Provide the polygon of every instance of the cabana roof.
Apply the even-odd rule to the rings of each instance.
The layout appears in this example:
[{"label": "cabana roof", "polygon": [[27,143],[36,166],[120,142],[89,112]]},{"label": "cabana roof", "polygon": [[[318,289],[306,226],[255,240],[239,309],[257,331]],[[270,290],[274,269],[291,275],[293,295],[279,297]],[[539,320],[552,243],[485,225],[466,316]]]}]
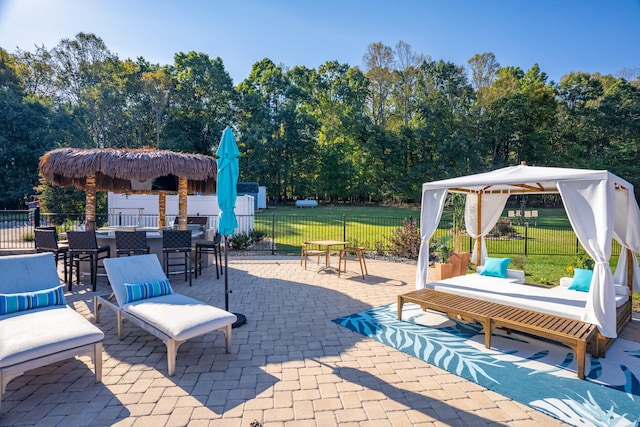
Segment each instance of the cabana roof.
[{"label": "cabana roof", "polygon": [[40,159],[39,168],[42,176],[54,184],[60,186],[73,186],[85,190],[87,176],[95,175],[96,190],[100,191],[152,193],[161,190],[172,190],[171,182],[177,182],[177,176],[188,179],[188,192],[213,194],[216,190],[217,163],[214,157],[202,155],[150,149],[92,149],[62,148],[47,152]]},{"label": "cabana roof", "polygon": [[423,190],[448,189],[449,192],[466,193],[498,193],[519,194],[526,193],[533,194],[558,193],[558,182],[590,181],[595,180],[612,180],[617,188],[631,189],[632,185],[625,180],[605,170],[593,170],[547,167],[529,166],[522,164],[521,165],[508,167],[488,172],[431,182],[423,184]]}]

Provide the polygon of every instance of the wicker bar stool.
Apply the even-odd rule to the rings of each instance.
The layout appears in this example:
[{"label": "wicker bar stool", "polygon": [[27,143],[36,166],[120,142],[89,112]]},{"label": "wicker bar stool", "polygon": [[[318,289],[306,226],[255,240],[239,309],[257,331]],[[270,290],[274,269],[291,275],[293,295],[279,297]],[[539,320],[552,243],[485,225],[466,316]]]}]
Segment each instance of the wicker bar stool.
[{"label": "wicker bar stool", "polygon": [[72,288],[72,277],[73,269],[76,268],[76,283],[79,284],[80,268],[80,262],[90,262],[91,283],[94,292],[96,290],[97,276],[97,269],[104,267],[98,264],[100,260],[110,257],[110,246],[106,245],[98,246],[95,231],[90,230],[88,231],[67,231],[67,237],[69,248],[69,256],[68,260],[70,271],[69,269],[68,286],[70,292]]},{"label": "wicker bar stool", "polygon": [[214,237],[213,241],[204,241],[196,242],[195,247],[195,260],[196,264],[195,269],[195,276],[197,279],[198,274],[202,274],[203,254],[213,254],[216,270],[217,279],[219,279],[221,274],[223,274],[222,269],[222,252],[220,248],[221,242],[221,235],[217,232]]},{"label": "wicker bar stool", "polygon": [[[192,235],[190,230],[163,230],[163,261],[166,275],[169,276],[170,272],[170,267],[175,266],[184,266],[185,281],[189,280],[189,285],[192,286],[192,278],[191,271]],[[180,255],[178,256],[171,256],[173,255]]]},{"label": "wicker bar stool", "polygon": [[116,253],[118,257],[126,255],[127,256],[145,254],[150,254],[150,248],[147,241],[146,232],[144,231],[115,231]]},{"label": "wicker bar stool", "polygon": [[68,281],[68,262],[69,248],[65,245],[59,245],[57,237],[57,232],[55,231],[55,227],[51,228],[36,228],[34,232],[36,252],[50,252],[54,253],[56,264],[56,266],[61,258],[63,262],[64,279],[65,283]]}]

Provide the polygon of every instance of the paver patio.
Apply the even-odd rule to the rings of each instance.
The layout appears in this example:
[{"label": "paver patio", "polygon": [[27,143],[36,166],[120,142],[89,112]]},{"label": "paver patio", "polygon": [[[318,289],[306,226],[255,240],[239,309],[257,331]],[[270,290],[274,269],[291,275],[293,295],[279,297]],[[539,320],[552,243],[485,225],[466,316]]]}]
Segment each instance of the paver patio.
[{"label": "paver patio", "polygon": [[[79,426],[83,425],[154,426],[263,426],[267,427],[328,426],[473,426],[496,425],[553,427],[563,423],[491,391],[333,323],[332,319],[373,307],[395,302],[397,295],[414,289],[416,265],[367,260],[369,275],[363,281],[356,263],[348,263],[348,273],[339,278],[334,270],[316,272],[313,261],[307,271],[302,268],[297,257],[274,256],[246,257],[229,258],[230,310],[247,315],[247,324],[233,330],[232,354],[225,354],[223,333],[214,333],[185,343],[179,349],[175,376],[167,377],[166,349],[162,341],[125,322],[126,337],[121,341],[117,339],[115,314],[103,308],[98,326],[105,332],[103,383],[95,383],[89,359],[71,360],[28,372],[10,383],[4,396],[0,425]],[[224,308],[224,279],[216,280],[212,266],[189,287],[180,275],[172,276],[172,285],[177,291]],[[67,295],[69,304],[92,321],[92,293],[88,278]],[[105,278],[99,278],[98,293],[108,293],[109,287]]]}]

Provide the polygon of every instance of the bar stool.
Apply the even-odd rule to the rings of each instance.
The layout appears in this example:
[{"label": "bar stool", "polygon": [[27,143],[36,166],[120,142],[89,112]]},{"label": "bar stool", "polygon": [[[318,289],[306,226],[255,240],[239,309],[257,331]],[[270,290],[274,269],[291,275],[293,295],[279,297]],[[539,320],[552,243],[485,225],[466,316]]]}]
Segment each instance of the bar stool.
[{"label": "bar stool", "polygon": [[362,276],[363,280],[368,273],[364,256],[365,252],[365,247],[346,247],[339,250],[338,278],[340,275],[343,263],[344,261],[344,271],[346,274],[346,263],[347,259],[354,259],[359,261]]},{"label": "bar stool", "polygon": [[72,281],[73,269],[75,266],[76,272],[76,284],[79,284],[80,266],[81,262],[90,262],[91,283],[94,292],[96,290],[97,276],[97,269],[105,267],[98,265],[99,260],[110,257],[110,246],[106,245],[98,246],[95,231],[90,229],[89,231],[67,231],[67,237],[69,248],[69,256],[68,260],[69,266],[68,288],[70,292],[72,288]]},{"label": "bar stool", "polygon": [[[167,277],[170,273],[169,268],[173,266],[184,266],[185,281],[189,280],[189,286],[192,286],[191,265],[191,256],[192,250],[191,241],[192,235],[190,230],[163,230],[163,262]],[[177,254],[182,255],[179,257],[171,256]]]},{"label": "bar stool", "polygon": [[[204,241],[196,242],[195,247],[195,258],[196,264],[195,269],[195,276],[197,279],[198,275],[202,273],[203,254],[213,254],[216,270],[216,276],[218,280],[223,273],[222,270],[222,253],[220,249],[221,239],[221,235],[217,232],[214,237],[213,241]],[[217,262],[219,258],[220,263]]]},{"label": "bar stool", "polygon": [[34,232],[36,252],[50,252],[54,253],[56,264],[57,266],[59,259],[63,260],[64,280],[65,284],[67,282],[68,270],[67,266],[69,251],[68,246],[64,245],[62,246],[58,244],[57,233],[54,227],[50,228],[36,228]]},{"label": "bar stool", "polygon": [[143,254],[150,254],[150,248],[148,245],[145,231],[115,231],[116,255],[118,257],[126,255],[127,256]]}]

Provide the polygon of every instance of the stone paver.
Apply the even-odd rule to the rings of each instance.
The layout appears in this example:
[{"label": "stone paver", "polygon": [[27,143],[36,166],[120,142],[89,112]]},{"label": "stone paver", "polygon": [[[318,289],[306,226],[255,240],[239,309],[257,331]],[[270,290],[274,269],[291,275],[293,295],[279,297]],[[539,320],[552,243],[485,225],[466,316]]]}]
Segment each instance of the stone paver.
[{"label": "stone paver", "polygon": [[[543,414],[333,323],[331,319],[396,301],[397,294],[413,290],[416,265],[367,260],[369,275],[363,280],[350,262],[347,274],[338,279],[335,270],[317,271],[314,262],[304,271],[297,257],[273,256],[248,257],[230,256],[229,263],[230,311],[245,314],[248,324],[233,330],[232,354],[225,354],[223,334],[215,333],[186,342],[179,349],[175,376],[167,377],[166,348],[160,340],[125,322],[124,340],[117,339],[115,314],[103,308],[98,326],[105,332],[103,383],[95,384],[89,358],[73,359],[31,371],[9,383],[2,404],[0,426],[21,425],[73,426],[90,425],[147,426],[166,425],[241,426],[288,427],[303,426],[438,426],[505,425],[554,427],[563,424]],[[209,268],[189,287],[180,276],[170,276],[175,290],[219,307],[224,307],[224,277],[216,281],[214,268]],[[67,294],[67,302],[92,322],[92,290],[84,281]],[[108,293],[110,289],[105,279],[99,278],[98,293]]]}]

